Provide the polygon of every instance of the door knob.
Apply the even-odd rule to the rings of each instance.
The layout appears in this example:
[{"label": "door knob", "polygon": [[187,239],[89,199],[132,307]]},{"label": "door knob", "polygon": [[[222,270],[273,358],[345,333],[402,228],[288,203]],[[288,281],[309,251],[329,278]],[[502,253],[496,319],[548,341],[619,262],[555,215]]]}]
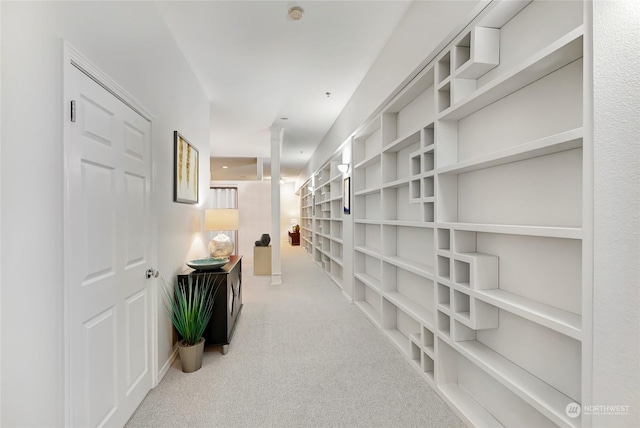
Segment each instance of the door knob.
[{"label": "door knob", "polygon": [[148,279],[153,278],[157,278],[159,275],[159,271],[155,270],[157,269],[149,268],[146,272],[146,278]]}]

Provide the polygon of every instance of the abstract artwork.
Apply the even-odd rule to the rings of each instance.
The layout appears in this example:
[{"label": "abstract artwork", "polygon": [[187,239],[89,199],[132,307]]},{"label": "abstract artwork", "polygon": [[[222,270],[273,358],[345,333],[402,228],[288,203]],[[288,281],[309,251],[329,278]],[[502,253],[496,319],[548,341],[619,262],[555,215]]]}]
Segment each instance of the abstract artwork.
[{"label": "abstract artwork", "polygon": [[174,202],[193,204],[198,204],[198,169],[199,153],[178,131],[174,131]]}]

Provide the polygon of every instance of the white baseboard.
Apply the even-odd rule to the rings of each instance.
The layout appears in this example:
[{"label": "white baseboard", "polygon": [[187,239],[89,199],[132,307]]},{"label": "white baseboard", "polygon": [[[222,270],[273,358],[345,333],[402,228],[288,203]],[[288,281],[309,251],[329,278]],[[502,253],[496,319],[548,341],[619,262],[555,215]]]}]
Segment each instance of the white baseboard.
[{"label": "white baseboard", "polygon": [[349,303],[353,304],[353,299],[345,292],[343,291],[341,292],[343,296]]},{"label": "white baseboard", "polygon": [[179,347],[175,346],[173,351],[169,358],[162,367],[159,372],[158,377],[158,384],[161,382],[164,377],[168,372],[171,366],[178,356],[178,348]]}]

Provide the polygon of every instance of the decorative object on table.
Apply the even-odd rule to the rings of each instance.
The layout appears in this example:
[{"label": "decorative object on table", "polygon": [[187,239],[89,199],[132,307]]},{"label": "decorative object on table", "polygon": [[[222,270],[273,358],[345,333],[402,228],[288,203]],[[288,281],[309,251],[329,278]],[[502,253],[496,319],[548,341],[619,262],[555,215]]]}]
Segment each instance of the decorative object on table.
[{"label": "decorative object on table", "polygon": [[291,230],[295,233],[299,233],[300,231],[300,226],[296,224],[297,225],[293,226],[293,230]]},{"label": "decorative object on table", "polygon": [[344,203],[344,214],[350,214],[350,204],[351,200],[350,195],[350,177],[348,177],[344,179],[343,197]]},{"label": "decorative object on table", "polygon": [[237,230],[239,225],[239,213],[237,209],[226,208],[206,209],[205,216],[205,230],[210,231],[218,231],[218,233],[209,243],[208,247],[211,257],[216,258],[228,258],[233,252],[234,248],[234,244],[230,237],[222,232],[227,231]]},{"label": "decorative object on table", "polygon": [[262,234],[262,235],[259,241],[255,241],[255,246],[268,246],[270,242],[270,235],[268,234]]},{"label": "decorative object on table", "polygon": [[210,257],[207,258],[192,260],[186,263],[189,267],[198,271],[206,271],[215,270],[220,268],[229,262],[229,257],[219,258]]},{"label": "decorative object on table", "polygon": [[198,150],[187,141],[178,131],[174,131],[174,202],[193,204],[198,204],[199,183],[198,178],[199,155]]},{"label": "decorative object on table", "polygon": [[205,341],[203,335],[211,317],[213,309],[215,296],[214,277],[208,274],[200,276],[189,277],[186,283],[180,285],[177,281],[173,286],[173,295],[165,284],[163,288],[164,303],[168,314],[176,330],[182,338],[178,344],[179,348],[179,354],[183,372],[188,373],[193,372],[201,368]]}]

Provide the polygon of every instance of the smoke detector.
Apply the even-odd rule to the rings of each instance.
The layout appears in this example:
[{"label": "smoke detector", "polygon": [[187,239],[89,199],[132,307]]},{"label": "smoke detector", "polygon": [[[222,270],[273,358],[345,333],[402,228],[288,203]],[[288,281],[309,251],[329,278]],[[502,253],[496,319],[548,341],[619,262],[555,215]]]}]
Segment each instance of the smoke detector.
[{"label": "smoke detector", "polygon": [[299,20],[303,17],[304,11],[301,7],[295,6],[291,7],[288,11],[288,15],[291,19],[296,21]]}]

